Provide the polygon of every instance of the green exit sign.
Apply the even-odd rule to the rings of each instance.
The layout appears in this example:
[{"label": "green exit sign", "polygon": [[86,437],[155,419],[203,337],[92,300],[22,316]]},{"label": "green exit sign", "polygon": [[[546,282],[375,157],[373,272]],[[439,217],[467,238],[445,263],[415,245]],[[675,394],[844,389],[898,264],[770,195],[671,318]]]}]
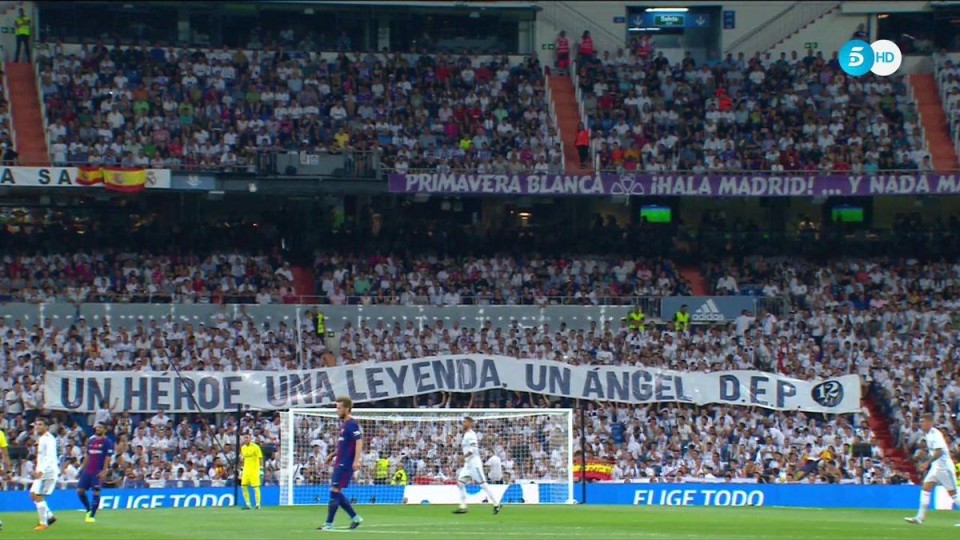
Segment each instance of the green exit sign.
[{"label": "green exit sign", "polygon": [[684,27],[684,15],[662,14],[656,14],[653,19],[655,27]]},{"label": "green exit sign", "polygon": [[814,50],[818,49],[818,42],[805,42],[804,45],[804,49],[814,49]]},{"label": "green exit sign", "polygon": [[554,43],[543,43],[541,47],[542,50],[555,50],[556,47]]}]

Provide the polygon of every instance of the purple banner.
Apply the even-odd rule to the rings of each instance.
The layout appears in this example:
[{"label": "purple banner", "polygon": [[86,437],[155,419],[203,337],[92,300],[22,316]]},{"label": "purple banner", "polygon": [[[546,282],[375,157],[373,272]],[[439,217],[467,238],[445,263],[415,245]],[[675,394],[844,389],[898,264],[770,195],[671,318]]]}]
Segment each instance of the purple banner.
[{"label": "purple banner", "polygon": [[430,194],[571,196],[592,195],[625,196],[782,197],[793,196],[802,197],[908,195],[960,195],[960,174],[901,174],[805,176],[762,174],[701,175],[666,174],[662,175],[601,173],[596,175],[506,175],[417,173],[417,174],[389,174],[389,191],[395,193],[426,193]]}]

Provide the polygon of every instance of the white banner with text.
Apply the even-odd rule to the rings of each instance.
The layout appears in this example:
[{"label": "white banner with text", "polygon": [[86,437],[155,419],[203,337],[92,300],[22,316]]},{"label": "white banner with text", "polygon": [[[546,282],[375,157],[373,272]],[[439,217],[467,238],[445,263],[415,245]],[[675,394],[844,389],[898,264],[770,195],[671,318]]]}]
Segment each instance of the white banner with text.
[{"label": "white banner with text", "polygon": [[263,410],[330,405],[338,396],[349,396],[357,403],[427,394],[440,391],[470,393],[497,389],[580,399],[638,404],[665,402],[751,406],[779,410],[795,410],[818,413],[852,413],[860,410],[861,389],[859,377],[854,374],[826,380],[806,381],[758,371],[686,372],[629,366],[574,366],[557,362],[484,355],[453,355],[302,371],[185,372],[127,372],[49,371],[45,374],[44,392],[47,409],[91,413],[105,400],[110,403],[119,398],[119,410],[131,412],[218,412],[235,411],[239,407]]}]

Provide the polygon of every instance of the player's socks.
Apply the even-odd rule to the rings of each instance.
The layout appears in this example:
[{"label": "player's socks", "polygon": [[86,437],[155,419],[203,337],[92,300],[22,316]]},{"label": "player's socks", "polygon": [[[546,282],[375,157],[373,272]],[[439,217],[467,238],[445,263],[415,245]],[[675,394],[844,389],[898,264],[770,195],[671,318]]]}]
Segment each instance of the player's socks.
[{"label": "player's socks", "polygon": [[358,517],[347,497],[342,493],[340,493],[339,501],[341,506],[347,513],[351,519]]},{"label": "player's socks", "polygon": [[340,505],[339,500],[340,493],[331,493],[330,498],[328,505],[328,516],[326,522],[328,524],[333,524],[335,516]]},{"label": "player's socks", "polygon": [[918,512],[916,516],[919,521],[924,521],[928,507],[931,499],[931,493],[926,491],[921,491],[920,500],[920,504]]},{"label": "player's socks", "polygon": [[467,496],[465,486],[466,485],[458,481],[457,486],[459,492],[460,504],[460,508],[462,509],[466,508],[466,500]]},{"label": "player's socks", "polygon": [[90,512],[90,503],[87,495],[84,491],[82,494],[78,492],[78,496],[83,506],[87,512]]},{"label": "player's socks", "polygon": [[494,507],[498,507],[500,503],[499,502],[493,492],[488,483],[481,484],[481,488],[486,494],[490,502]]},{"label": "player's socks", "polygon": [[249,510],[250,505],[250,501],[249,490],[247,486],[241,486],[242,496],[245,504],[244,508]]},{"label": "player's socks", "polygon": [[40,501],[35,503],[37,510],[39,518],[39,525],[46,527],[48,524],[48,517],[47,506],[45,501]]},{"label": "player's socks", "polygon": [[253,487],[256,508],[260,508],[261,504],[261,492],[260,487],[256,486],[258,487]]},{"label": "player's socks", "polygon": [[92,501],[92,505],[90,511],[90,517],[94,519],[99,508],[101,499],[100,495],[98,493],[94,493]]}]

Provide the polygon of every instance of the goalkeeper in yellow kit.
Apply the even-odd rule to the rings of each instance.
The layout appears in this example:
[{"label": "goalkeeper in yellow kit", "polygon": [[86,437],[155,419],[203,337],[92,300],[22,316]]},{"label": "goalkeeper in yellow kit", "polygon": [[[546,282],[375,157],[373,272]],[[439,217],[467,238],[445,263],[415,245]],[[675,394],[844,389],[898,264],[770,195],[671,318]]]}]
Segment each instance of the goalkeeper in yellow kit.
[{"label": "goalkeeper in yellow kit", "polygon": [[245,505],[241,510],[251,510],[248,487],[253,487],[255,498],[255,508],[260,510],[261,502],[261,474],[263,459],[263,454],[261,448],[253,441],[251,436],[248,434],[243,436],[243,444],[240,449],[243,460],[243,467],[241,479],[241,485],[243,497]]}]

